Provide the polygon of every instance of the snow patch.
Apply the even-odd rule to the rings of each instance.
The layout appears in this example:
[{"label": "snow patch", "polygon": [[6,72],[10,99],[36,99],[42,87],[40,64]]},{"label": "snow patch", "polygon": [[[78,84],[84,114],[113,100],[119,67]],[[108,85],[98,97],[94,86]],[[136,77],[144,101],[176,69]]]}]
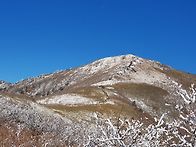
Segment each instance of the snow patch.
[{"label": "snow patch", "polygon": [[72,94],[65,94],[63,95],[55,96],[41,100],[36,101],[41,104],[58,104],[69,105],[84,104],[97,104],[97,102],[89,98],[83,97],[78,95]]},{"label": "snow patch", "polygon": [[94,86],[100,86],[111,85],[119,83],[120,81],[113,79],[115,80],[110,80],[102,81],[91,85]]}]

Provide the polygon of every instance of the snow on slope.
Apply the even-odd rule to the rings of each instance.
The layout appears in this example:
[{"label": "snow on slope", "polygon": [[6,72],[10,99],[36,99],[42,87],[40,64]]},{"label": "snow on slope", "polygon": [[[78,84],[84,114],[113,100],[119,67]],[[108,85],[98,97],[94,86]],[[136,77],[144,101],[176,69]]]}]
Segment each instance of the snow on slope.
[{"label": "snow on slope", "polygon": [[58,104],[69,105],[84,104],[97,104],[97,102],[89,98],[83,97],[78,95],[72,94],[65,94],[63,95],[55,96],[41,100],[36,101],[41,104]]},{"label": "snow on slope", "polygon": [[122,82],[141,83],[153,84],[158,83],[169,83],[170,81],[166,75],[155,69],[158,68],[159,70],[163,70],[160,63],[140,58],[133,55],[126,55],[124,56],[109,57],[94,62],[81,68],[82,71],[85,72],[93,74],[100,72],[101,73],[106,73],[111,77],[108,79],[104,79],[102,80],[97,83],[91,84],[94,86],[107,85],[111,85]]}]

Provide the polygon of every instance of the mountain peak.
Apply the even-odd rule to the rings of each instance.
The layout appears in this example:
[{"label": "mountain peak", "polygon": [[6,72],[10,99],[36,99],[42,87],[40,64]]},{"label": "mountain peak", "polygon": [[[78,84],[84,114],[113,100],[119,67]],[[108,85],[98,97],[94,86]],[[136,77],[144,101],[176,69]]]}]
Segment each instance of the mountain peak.
[{"label": "mountain peak", "polygon": [[130,54],[126,54],[128,55],[122,55],[110,57],[106,57],[98,60],[94,62],[108,61],[113,62],[117,62],[120,61],[118,62],[125,60],[132,60],[134,58],[139,58],[137,56]]},{"label": "mountain peak", "polygon": [[99,63],[103,65],[108,65],[110,66],[118,64],[122,64],[126,62],[129,62],[138,60],[142,60],[142,58],[140,58],[134,55],[130,54],[126,55],[123,55],[111,57],[108,57],[100,59],[92,63],[94,65],[99,64]]},{"label": "mountain peak", "polygon": [[127,55],[123,55],[112,57],[107,57],[93,62],[82,67],[77,68],[63,71],[34,78],[27,79],[17,83],[13,86],[9,88],[9,92],[20,93],[27,95],[31,97],[40,96],[46,96],[60,92],[64,91],[66,93],[67,89],[79,87],[109,85],[120,83],[142,83],[154,85],[164,85],[164,83],[171,83],[171,81],[165,73],[170,68],[154,61],[149,60],[141,58],[131,54]]},{"label": "mountain peak", "polygon": [[86,71],[87,71],[91,74],[93,74],[103,70],[106,71],[109,69],[121,67],[123,66],[132,67],[138,63],[142,62],[143,60],[143,59],[133,55],[129,54],[127,55],[123,55],[111,57],[108,57],[101,59],[98,60],[86,65],[81,68]]}]

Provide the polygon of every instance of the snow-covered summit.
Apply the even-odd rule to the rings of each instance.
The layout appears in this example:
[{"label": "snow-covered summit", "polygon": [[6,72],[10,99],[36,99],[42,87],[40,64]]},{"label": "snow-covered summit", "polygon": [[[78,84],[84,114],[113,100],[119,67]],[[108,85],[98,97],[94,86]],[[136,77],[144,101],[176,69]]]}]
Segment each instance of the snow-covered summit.
[{"label": "snow-covered summit", "polygon": [[127,54],[129,55],[124,55],[112,57],[107,57],[96,61],[81,68],[82,69],[85,71],[85,70],[92,74],[93,73],[95,73],[100,70],[107,70],[114,67],[118,66],[122,66],[125,65],[129,67],[133,66],[138,63],[142,61],[143,59],[138,57],[131,54]]},{"label": "snow-covered summit", "polygon": [[118,64],[122,63],[126,61],[131,61],[135,59],[143,59],[131,54],[126,54],[128,55],[122,55],[111,57],[106,57],[98,60],[92,63],[92,64],[101,63],[102,62],[106,64],[108,63],[113,64]]}]

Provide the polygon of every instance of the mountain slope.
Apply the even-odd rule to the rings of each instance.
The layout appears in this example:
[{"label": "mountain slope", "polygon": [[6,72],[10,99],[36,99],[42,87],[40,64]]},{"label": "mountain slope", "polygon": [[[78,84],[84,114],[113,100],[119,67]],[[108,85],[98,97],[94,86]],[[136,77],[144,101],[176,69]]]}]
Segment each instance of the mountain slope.
[{"label": "mountain slope", "polygon": [[[196,80],[196,76],[178,71],[154,61],[140,58],[133,55],[124,55],[120,56],[104,58],[87,65],[73,69],[67,70],[32,78],[13,84],[8,84],[1,82],[0,87],[2,87],[0,91],[1,98],[0,107],[2,111],[0,118],[3,127],[2,131],[9,131],[9,128],[13,128],[13,132],[17,132],[18,126],[22,125],[29,130],[24,132],[39,132],[43,135],[35,135],[39,140],[34,142],[37,146],[44,141],[39,139],[49,137],[45,140],[50,140],[56,133],[61,135],[55,137],[62,141],[61,136],[72,136],[79,130],[73,126],[80,128],[83,124],[83,130],[81,129],[79,135],[75,139],[75,144],[82,140],[85,142],[81,136],[85,134],[96,132],[94,119],[95,114],[102,118],[109,118],[114,119],[123,117],[139,120],[147,125],[155,122],[155,118],[160,118],[164,113],[166,122],[172,122],[175,120],[181,120],[180,115],[184,116],[190,114],[195,113],[195,101],[196,93],[195,88]],[[63,139],[64,144],[69,139],[65,137]],[[89,130],[87,126],[93,127],[89,133]],[[6,139],[0,137],[0,142]],[[64,145],[59,141],[59,145]],[[3,126],[10,126],[6,128]],[[192,119],[196,122],[195,118]],[[28,136],[32,136],[32,133]],[[46,133],[53,132],[50,134]]]}]

